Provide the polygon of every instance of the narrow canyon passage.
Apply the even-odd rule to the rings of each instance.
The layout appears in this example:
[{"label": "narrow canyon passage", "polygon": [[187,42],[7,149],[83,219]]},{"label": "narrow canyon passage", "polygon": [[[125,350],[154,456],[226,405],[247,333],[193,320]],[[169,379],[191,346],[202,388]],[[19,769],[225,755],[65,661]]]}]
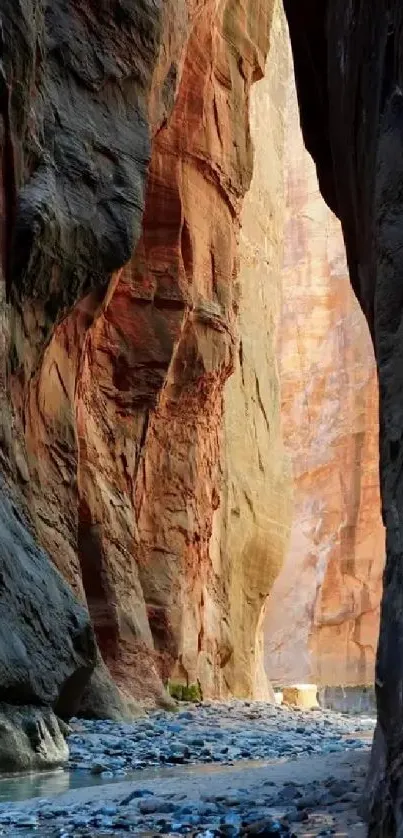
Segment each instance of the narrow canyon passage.
[{"label": "narrow canyon passage", "polygon": [[[400,53],[403,15],[397,2],[372,3],[372,17],[361,0],[130,0],[0,0],[0,834],[30,838],[109,838],[122,835],[279,836],[399,838],[403,829],[402,576],[401,242],[402,158]],[[381,519],[379,512],[377,372],[380,380]],[[385,595],[381,604],[385,524],[387,532]]]}]

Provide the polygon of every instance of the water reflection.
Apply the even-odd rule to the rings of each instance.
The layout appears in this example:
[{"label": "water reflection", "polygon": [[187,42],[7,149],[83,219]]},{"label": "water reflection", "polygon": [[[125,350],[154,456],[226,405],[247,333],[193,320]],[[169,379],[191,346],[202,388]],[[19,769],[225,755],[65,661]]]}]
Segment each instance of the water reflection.
[{"label": "water reflection", "polygon": [[0,779],[0,803],[22,801],[32,797],[45,797],[49,795],[55,795],[67,791],[72,787],[70,783],[70,773],[62,768],[51,772],[32,773],[11,775]]},{"label": "water reflection", "polygon": [[284,763],[288,758],[283,758],[260,760],[244,760],[235,763],[205,764],[190,764],[182,766],[150,767],[129,772],[125,776],[105,777],[91,774],[87,771],[71,771],[60,769],[50,772],[11,775],[0,778],[0,803],[24,801],[33,798],[50,798],[71,790],[79,788],[87,788],[131,781],[148,782],[160,778],[170,778],[184,774],[221,773],[248,768],[257,768],[268,765]]}]

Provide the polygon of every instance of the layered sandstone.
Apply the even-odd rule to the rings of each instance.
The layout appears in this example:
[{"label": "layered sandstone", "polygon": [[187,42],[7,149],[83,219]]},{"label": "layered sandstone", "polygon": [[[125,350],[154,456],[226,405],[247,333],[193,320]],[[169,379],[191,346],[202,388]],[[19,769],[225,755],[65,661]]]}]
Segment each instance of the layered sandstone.
[{"label": "layered sandstone", "polygon": [[[33,640],[26,649],[12,701],[43,703],[42,694],[25,690],[24,683],[37,666],[40,683],[42,657],[49,671],[48,703],[55,705],[63,694],[66,714],[76,710],[97,659],[85,593],[89,575],[101,588],[104,584],[101,566],[88,567],[82,555],[79,511],[81,503],[78,468],[82,434],[77,408],[87,332],[105,301],[111,277],[129,258],[140,236],[150,146],[149,105],[152,109],[155,131],[169,109],[176,90],[177,66],[189,21],[184,9],[176,14],[180,40],[170,37],[173,21],[169,3],[164,11],[152,2],[122,4],[119,0],[100,8],[75,0],[70,4],[5,3],[2,8],[1,125],[2,180],[1,387],[0,395],[2,470],[17,516],[23,514],[27,535],[20,535],[22,574],[15,563],[15,584],[32,575],[33,606],[25,593],[21,612],[22,628],[31,623]],[[36,560],[41,570],[30,568],[34,556],[32,535],[72,586],[82,603],[80,606],[62,580],[44,557]],[[55,605],[41,609],[53,590]],[[154,71],[158,78],[158,91],[153,93]],[[110,590],[111,608],[116,609],[116,598]],[[102,667],[99,663],[98,684],[102,679]],[[2,589],[2,601],[11,596]],[[18,589],[11,594],[22,600]],[[36,587],[44,591],[36,597]],[[8,526],[14,529],[12,516]]]},{"label": "layered sandstone", "polygon": [[[279,7],[205,3],[193,22],[183,59],[182,71],[173,112],[154,138],[142,237],[132,260],[117,280],[107,307],[88,333],[80,376],[77,418],[80,442],[78,470],[81,559],[101,568],[103,588],[95,586],[89,574],[85,588],[101,652],[118,685],[137,698],[154,698],[161,682],[198,683],[204,696],[217,696],[240,690],[253,695],[256,665],[249,648],[256,645],[262,605],[280,561],[281,541],[273,546],[267,532],[261,569],[255,568],[260,594],[248,568],[255,544],[249,544],[236,559],[223,526],[218,552],[212,535],[214,514],[220,505],[224,480],[220,463],[225,383],[236,364],[239,298],[244,294],[242,273],[237,281],[241,203],[252,176],[252,149],[249,130],[249,94],[251,83],[263,77],[271,32],[273,36],[268,61],[274,61],[267,88],[259,97],[273,93],[273,104],[267,103],[267,114],[279,115],[275,140],[282,149],[282,89],[275,100],[274,68],[284,52],[285,30]],[[280,248],[281,207],[271,233]],[[242,612],[249,609],[249,620],[240,626],[234,591]],[[273,196],[280,191],[280,178],[273,186]],[[282,481],[282,465],[279,461],[277,482]]]},{"label": "layered sandstone", "polygon": [[314,163],[304,147],[300,127],[294,80],[288,94],[285,169],[287,196],[287,216],[282,284],[283,297],[278,344],[284,441],[292,460],[294,487],[292,530],[286,561],[269,600],[265,627],[266,647],[266,666],[270,679],[281,684],[312,682],[321,685],[363,685],[373,682],[379,620],[379,608],[384,557],[384,536],[380,513],[378,466],[378,416],[376,370],[368,328],[350,285],[340,224],[323,200],[318,187]]},{"label": "layered sandstone", "polygon": [[[22,8],[9,1],[4,8],[9,47],[3,88],[3,307],[2,430],[5,474],[37,540],[88,609],[98,644],[97,672],[84,700],[87,712],[106,713],[111,688],[108,672],[127,699],[166,700],[164,685],[170,680],[199,685],[205,695],[252,694],[261,666],[261,611],[282,557],[287,507],[278,421],[278,398],[271,325],[275,318],[282,217],[281,177],[283,85],[279,70],[286,70],[285,29],[279,4],[207,0],[159,3],[116,0],[111,4],[55,2],[35,12],[33,1]],[[269,72],[253,106],[257,138],[267,144],[258,155],[258,174],[274,182],[253,182],[260,218],[250,202],[245,211],[245,254],[240,278],[238,252],[242,203],[251,181],[253,160],[249,111],[251,85],[263,78],[267,59]],[[233,461],[240,451],[236,414],[244,402],[252,414],[249,487],[246,495]],[[234,538],[227,516],[238,491],[250,507],[244,542]],[[224,404],[224,386],[239,360],[237,379]],[[264,490],[275,507],[274,524],[261,499]],[[257,347],[260,328],[271,337],[266,350]],[[238,318],[244,350],[238,353]],[[224,414],[225,455],[221,453]]]}]

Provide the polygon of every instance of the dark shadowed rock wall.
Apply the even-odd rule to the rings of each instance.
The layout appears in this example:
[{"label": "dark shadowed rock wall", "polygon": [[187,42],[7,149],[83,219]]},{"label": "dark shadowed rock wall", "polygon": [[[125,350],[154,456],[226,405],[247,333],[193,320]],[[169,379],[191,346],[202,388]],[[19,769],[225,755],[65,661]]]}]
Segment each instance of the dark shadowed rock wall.
[{"label": "dark shadowed rock wall", "polygon": [[[85,312],[89,322],[104,296],[113,271],[127,261],[140,234],[150,145],[149,107],[153,74],[159,55],[163,26],[168,27],[168,12],[157,2],[44,2],[4,0],[0,9],[0,466],[2,475],[0,494],[0,688],[3,767],[33,767],[66,759],[65,745],[53,711],[64,717],[77,712],[99,657],[88,611],[82,596],[77,598],[58,570],[69,580],[69,548],[64,551],[65,567],[58,566],[50,539],[40,537],[35,492],[42,492],[42,525],[50,533],[57,533],[51,505],[37,478],[43,468],[43,452],[39,449],[30,457],[32,403],[53,333],[82,297],[90,300]],[[58,367],[51,367],[45,406],[38,396],[36,427],[46,408],[51,411],[50,424],[57,439],[47,480],[48,488],[53,476],[62,489],[61,517],[73,523],[78,481],[66,464],[70,457],[69,443],[77,435],[66,410],[63,429],[54,409],[54,380]],[[164,102],[175,87],[175,79],[164,86],[164,92],[153,97],[156,127],[164,116]],[[118,694],[99,663],[97,678],[116,703]],[[42,762],[33,755],[41,740]]]},{"label": "dark shadowed rock wall", "polygon": [[403,790],[403,359],[403,283],[403,9],[400,2],[358,2],[330,2],[284,0],[291,34],[302,124],[306,145],[314,157],[323,196],[342,221],[351,281],[369,324],[377,360],[380,394],[380,470],[383,518],[386,529],[387,552],[376,675],[378,730],[371,782],[370,835],[390,838],[401,833]]}]

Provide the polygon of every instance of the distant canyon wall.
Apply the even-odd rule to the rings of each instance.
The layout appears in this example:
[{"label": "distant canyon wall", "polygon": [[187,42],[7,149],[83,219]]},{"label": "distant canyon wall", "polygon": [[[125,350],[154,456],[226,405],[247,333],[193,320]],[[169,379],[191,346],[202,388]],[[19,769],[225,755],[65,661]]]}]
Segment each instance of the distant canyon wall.
[{"label": "distant canyon wall", "polygon": [[368,327],[350,286],[341,227],[319,193],[314,163],[303,145],[294,82],[291,78],[288,93],[285,165],[287,211],[278,348],[281,385],[281,409],[284,441],[292,462],[294,488],[292,529],[286,560],[268,601],[265,628],[265,656],[268,675],[276,683],[309,682],[332,685],[373,684],[384,557],[384,532],[380,515],[378,460],[378,399],[375,363]]}]

